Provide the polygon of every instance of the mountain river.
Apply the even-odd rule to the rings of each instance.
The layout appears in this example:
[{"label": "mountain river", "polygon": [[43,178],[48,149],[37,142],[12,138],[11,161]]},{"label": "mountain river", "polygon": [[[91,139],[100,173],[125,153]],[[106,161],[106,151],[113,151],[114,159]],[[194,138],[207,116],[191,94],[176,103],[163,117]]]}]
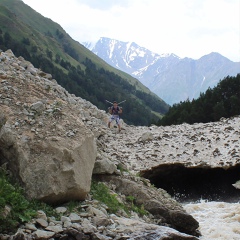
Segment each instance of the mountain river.
[{"label": "mountain river", "polygon": [[202,235],[199,239],[202,240],[240,240],[240,189],[237,189],[232,185],[239,180],[240,165],[235,166],[225,170],[221,168],[194,168],[188,169],[178,165],[172,166],[168,165],[158,169],[158,171],[151,173],[147,176],[154,185],[164,189],[179,202],[182,204],[186,211],[194,217],[199,223],[199,230]]},{"label": "mountain river", "polygon": [[240,240],[240,202],[234,203],[221,202],[202,200],[198,202],[183,204],[186,211],[190,214],[198,221],[200,225],[199,229],[202,235],[199,239],[204,240]]}]

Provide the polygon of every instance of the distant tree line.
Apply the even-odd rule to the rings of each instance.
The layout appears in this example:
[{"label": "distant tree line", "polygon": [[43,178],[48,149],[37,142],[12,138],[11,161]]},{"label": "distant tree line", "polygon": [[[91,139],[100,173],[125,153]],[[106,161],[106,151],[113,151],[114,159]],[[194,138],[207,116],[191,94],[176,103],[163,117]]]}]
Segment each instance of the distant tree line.
[{"label": "distant tree line", "polygon": [[[98,69],[94,63],[89,59],[86,59],[81,63],[85,65],[86,69],[82,70],[80,66],[75,67],[70,62],[63,59],[61,57],[58,53],[54,54],[51,50],[47,49],[46,52],[40,51],[36,45],[32,44],[28,38],[23,38],[20,42],[11,37],[8,32],[3,33],[0,28],[0,49],[4,50],[11,49],[16,56],[21,56],[32,63],[36,67],[41,69],[45,72],[50,73],[58,82],[61,85],[70,92],[91,102],[99,108],[106,110],[109,105],[104,100],[115,101],[128,100],[122,105],[123,109],[123,116],[125,123],[137,125],[150,125],[152,122],[156,123],[159,119],[156,115],[152,113],[152,110],[162,114],[167,113],[168,107],[159,99],[151,95],[138,90],[132,85],[114,73],[103,69],[104,68]],[[67,42],[63,46],[64,51],[78,61],[79,57]],[[56,32],[57,37],[64,40],[60,31]]]},{"label": "distant tree line", "polygon": [[205,93],[201,93],[199,98],[191,101],[187,100],[173,105],[161,120],[158,121],[157,125],[174,125],[183,123],[187,123],[191,124],[199,122],[204,122],[202,123],[218,121],[222,117],[228,118],[236,115],[240,115],[240,73],[235,77],[230,77],[228,76],[219,82],[216,87],[208,89]]}]

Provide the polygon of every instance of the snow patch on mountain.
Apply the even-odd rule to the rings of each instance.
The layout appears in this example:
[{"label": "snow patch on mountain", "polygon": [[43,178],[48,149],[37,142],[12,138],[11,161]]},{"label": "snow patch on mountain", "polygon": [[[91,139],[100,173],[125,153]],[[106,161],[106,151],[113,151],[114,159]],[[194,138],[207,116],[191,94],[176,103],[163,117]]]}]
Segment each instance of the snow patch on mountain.
[{"label": "snow patch on mountain", "polygon": [[214,53],[214,52],[204,56],[197,60],[185,57],[186,58],[181,58],[172,53],[165,53],[159,54],[151,51],[132,42],[123,42],[107,38],[101,38],[96,44],[92,51],[109,64],[114,67],[133,76],[139,80],[153,92],[170,105],[189,99],[198,98],[201,92],[205,92],[210,87],[214,87],[222,79],[228,76],[236,76],[240,71],[240,63],[233,62],[218,53]]},{"label": "snow patch on mountain", "polygon": [[110,59],[112,58],[115,46],[115,42],[116,43],[113,39],[110,43],[109,48],[110,50],[108,55]]},{"label": "snow patch on mountain", "polygon": [[132,73],[133,75],[137,77],[137,76],[141,76],[143,72],[145,72],[148,68],[150,66],[145,66],[147,67],[144,67]]},{"label": "snow patch on mountain", "polygon": [[201,88],[203,84],[206,79],[206,78],[207,77],[203,76],[203,81],[202,79]]}]

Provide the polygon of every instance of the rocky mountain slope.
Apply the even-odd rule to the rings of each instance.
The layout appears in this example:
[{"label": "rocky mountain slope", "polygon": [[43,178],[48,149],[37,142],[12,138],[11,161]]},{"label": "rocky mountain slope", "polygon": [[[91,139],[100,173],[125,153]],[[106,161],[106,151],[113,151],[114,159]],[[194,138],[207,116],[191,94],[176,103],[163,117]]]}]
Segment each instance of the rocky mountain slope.
[{"label": "rocky mountain slope", "polygon": [[[5,165],[24,188],[29,198],[35,198],[60,206],[67,201],[74,200],[80,201],[79,208],[69,212],[61,208],[56,210],[62,212],[62,219],[58,221],[40,211],[38,217],[21,228],[12,239],[65,239],[69,238],[74,239],[150,239],[154,237],[158,239],[198,239],[198,222],[183,209],[182,205],[173,198],[164,190],[185,178],[191,183],[187,178],[192,170],[197,169],[201,171],[194,174],[194,178],[198,177],[202,180],[206,170],[211,172],[210,182],[217,176],[219,186],[223,183],[218,180],[230,178],[220,171],[228,171],[234,170],[234,181],[239,180],[239,152],[240,148],[239,135],[239,116],[231,119],[223,119],[219,122],[204,124],[184,125],[165,127],[138,127],[127,125],[122,120],[123,130],[119,134],[114,125],[108,130],[107,126],[108,114],[98,109],[88,101],[68,93],[65,89],[58,85],[51,75],[43,72],[21,57],[17,58],[9,50],[0,54],[0,165]],[[89,193],[92,179],[104,183],[122,203],[129,197],[133,198],[136,205],[144,208],[147,212],[143,217],[132,211],[130,216],[120,210],[115,214],[108,214],[108,207],[95,200]],[[158,177],[165,184],[163,189],[153,187],[148,179],[157,186]],[[192,187],[201,186],[201,181]],[[0,236],[7,239],[11,236]],[[139,172],[144,178],[138,176]],[[213,174],[217,170],[218,175]]]},{"label": "rocky mountain slope", "polygon": [[[112,100],[120,101],[128,99],[124,106],[132,109],[132,116],[125,120],[130,124],[147,125],[151,124],[152,120],[156,121],[168,110],[169,106],[163,101],[157,95],[153,93],[138,80],[127,74],[111,66],[69,36],[65,30],[57,23],[48,18],[46,18],[19,0],[0,0],[0,49],[4,50],[11,49],[16,56],[21,56],[35,65],[35,67],[39,68],[46,72],[51,73],[58,83],[71,93],[81,97],[91,102],[100,109],[106,109],[108,105],[105,100],[114,101]],[[139,122],[135,112],[138,112],[137,108],[145,110],[145,117]]]},{"label": "rocky mountain slope", "polygon": [[133,42],[124,42],[107,38],[101,38],[94,44],[82,43],[98,56],[111,65],[137,78],[146,86],[166,102],[171,105],[175,103],[189,99],[197,98],[201,92],[205,92],[210,87],[214,87],[222,79],[227,76],[236,76],[240,71],[240,63],[233,62],[218,53],[211,53],[196,60],[188,58],[184,58],[182,59],[173,54],[160,54],[154,53],[147,49],[138,45]]}]

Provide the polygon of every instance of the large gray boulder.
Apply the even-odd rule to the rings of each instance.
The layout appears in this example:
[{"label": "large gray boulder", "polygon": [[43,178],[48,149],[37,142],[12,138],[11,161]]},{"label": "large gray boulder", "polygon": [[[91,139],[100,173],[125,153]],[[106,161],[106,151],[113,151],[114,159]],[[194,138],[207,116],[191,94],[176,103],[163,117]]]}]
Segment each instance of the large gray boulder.
[{"label": "large gray boulder", "polygon": [[83,126],[79,126],[79,136],[74,138],[64,137],[63,136],[53,137],[36,140],[29,135],[24,133],[19,136],[17,131],[13,129],[7,123],[1,128],[0,135],[0,150],[1,162],[7,162],[9,170],[17,177],[24,187],[29,198],[41,199],[48,202],[61,202],[69,200],[83,200],[90,189],[92,172],[96,156],[96,147],[93,134]]},{"label": "large gray boulder", "polygon": [[[74,200],[84,200],[87,194],[90,190],[92,173],[97,154],[96,140],[92,130],[81,117],[81,113],[89,111],[83,106],[83,100],[69,93],[59,85],[39,75],[40,71],[36,69],[36,75],[28,74],[30,73],[20,66],[26,62],[21,58],[17,59],[10,51],[0,54],[5,57],[5,61],[0,62],[0,69],[3,73],[0,78],[0,165],[6,164],[8,169],[24,188],[29,198],[38,199],[53,203]],[[100,127],[94,126],[96,130]],[[103,113],[99,113],[103,118]]]}]

